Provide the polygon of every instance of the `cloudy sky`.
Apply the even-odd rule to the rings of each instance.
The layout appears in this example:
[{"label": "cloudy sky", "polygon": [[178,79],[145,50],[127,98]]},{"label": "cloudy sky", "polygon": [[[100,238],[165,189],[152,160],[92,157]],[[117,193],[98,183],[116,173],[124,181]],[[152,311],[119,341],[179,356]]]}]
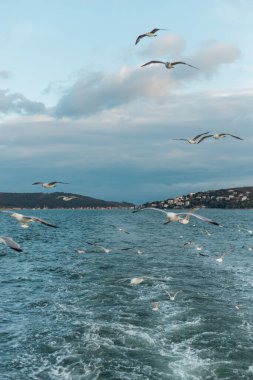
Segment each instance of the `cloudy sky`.
[{"label": "cloudy sky", "polygon": [[[0,43],[1,49],[0,72],[0,157],[1,163],[0,178],[0,192],[28,192],[42,190],[30,185],[35,181],[60,180],[70,184],[58,186],[59,191],[78,193],[108,200],[131,201],[136,203],[167,198],[194,191],[249,185],[253,185],[253,26],[252,22],[253,4],[252,0],[157,0],[152,2],[145,0],[12,0],[0,2]],[[190,137],[206,131],[215,132],[226,132],[241,136],[244,141],[228,138],[218,141],[209,139],[198,145],[192,145],[171,139]],[[197,70],[182,65],[168,71],[163,65],[139,66],[150,60],[172,61],[183,60],[201,69]],[[156,27],[168,29],[159,32],[156,38],[144,38],[135,46],[136,37]]]}]

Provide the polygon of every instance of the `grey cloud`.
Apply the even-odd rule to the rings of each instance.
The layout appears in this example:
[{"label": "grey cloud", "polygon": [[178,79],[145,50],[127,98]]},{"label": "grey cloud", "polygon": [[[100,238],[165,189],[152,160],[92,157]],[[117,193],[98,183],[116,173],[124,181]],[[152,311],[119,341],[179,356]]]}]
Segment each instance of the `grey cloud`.
[{"label": "grey cloud", "polygon": [[193,56],[192,59],[198,66],[206,75],[210,76],[218,71],[219,66],[223,64],[228,64],[233,62],[240,57],[241,54],[239,49],[235,46],[231,44],[227,44],[216,41],[210,41],[206,43],[203,49],[202,49]]},{"label": "grey cloud", "polygon": [[[209,41],[206,45],[191,57],[185,57],[179,56],[177,60],[184,61],[200,68],[200,70],[196,70],[187,66],[179,65],[173,70],[168,71],[161,65],[153,65],[142,68],[131,69],[126,67],[114,73],[96,72],[88,73],[82,76],[71,86],[66,88],[64,93],[60,98],[55,108],[51,110],[51,114],[57,117],[62,117],[79,118],[83,116],[90,115],[106,110],[123,106],[126,104],[135,102],[145,98],[151,98],[156,101],[160,102],[169,94],[180,87],[187,80],[199,80],[214,75],[223,64],[229,64],[240,57],[240,52],[238,48],[232,45],[213,41]],[[165,44],[179,50],[183,48],[183,40],[174,36],[171,40],[168,36],[164,36]],[[161,48],[160,42],[156,43],[150,47],[150,51]],[[167,60],[168,56],[166,58],[156,57],[152,57],[152,59]]]},{"label": "grey cloud", "polygon": [[62,117],[66,116],[76,118],[86,115],[90,115],[97,112],[114,108],[133,101],[140,98],[159,97],[163,96],[168,90],[168,85],[173,83],[169,77],[164,78],[163,76],[156,73],[151,74],[144,70],[139,69],[133,70],[127,69],[123,69],[115,74],[108,74],[100,72],[90,74],[90,76],[79,79],[71,88],[67,89],[65,93],[59,101],[54,111],[56,117]]},{"label": "grey cloud", "polygon": [[44,113],[45,111],[45,106],[43,103],[39,102],[35,102],[28,99],[23,95],[19,93],[10,93],[6,90],[0,90],[0,113],[7,114],[17,113],[18,114],[37,114]]},{"label": "grey cloud", "polygon": [[[252,106],[253,91],[246,91],[215,93],[204,92],[200,93],[170,96],[165,104],[146,104],[146,100],[129,103],[122,108],[120,113],[110,110],[78,120],[68,120],[32,117],[22,118],[22,129],[17,119],[3,123],[1,128],[2,144],[0,151],[0,160],[10,170],[14,179],[16,171],[23,171],[31,173],[32,180],[36,176],[39,166],[45,178],[62,178],[71,183],[71,191],[84,193],[102,198],[123,199],[141,202],[154,199],[161,199],[195,190],[241,185],[250,185],[252,181],[252,147],[253,139],[251,126],[253,118]],[[228,132],[244,137],[244,142],[229,138],[218,141],[210,139],[196,146],[189,145],[182,141],[172,141],[173,138],[190,137],[205,131],[216,132]],[[122,114],[129,118],[122,122]],[[1,174],[0,179],[3,184],[4,174]],[[10,186],[7,182],[2,186]]]},{"label": "grey cloud", "polygon": [[1,71],[0,72],[0,78],[5,79],[9,79],[11,77],[11,73],[9,71],[3,70]]}]

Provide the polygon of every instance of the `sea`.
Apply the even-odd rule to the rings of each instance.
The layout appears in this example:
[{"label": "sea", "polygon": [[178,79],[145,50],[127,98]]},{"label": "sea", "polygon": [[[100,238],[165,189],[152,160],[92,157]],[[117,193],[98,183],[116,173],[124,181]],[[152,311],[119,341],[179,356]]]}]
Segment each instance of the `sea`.
[{"label": "sea", "polygon": [[[37,216],[60,227],[56,229],[37,223],[32,223],[28,229],[22,229],[17,222],[6,213],[0,215],[1,235],[11,237],[23,247],[23,252],[18,253],[0,244],[0,380],[178,380],[253,379],[253,210],[230,210],[204,209],[197,212],[219,222],[220,227],[192,218],[187,226],[177,223],[163,224],[165,214],[152,210],[135,213],[129,210],[21,210],[23,214]],[[130,284],[133,278],[143,279],[139,284]],[[167,294],[178,292],[174,300]]]}]

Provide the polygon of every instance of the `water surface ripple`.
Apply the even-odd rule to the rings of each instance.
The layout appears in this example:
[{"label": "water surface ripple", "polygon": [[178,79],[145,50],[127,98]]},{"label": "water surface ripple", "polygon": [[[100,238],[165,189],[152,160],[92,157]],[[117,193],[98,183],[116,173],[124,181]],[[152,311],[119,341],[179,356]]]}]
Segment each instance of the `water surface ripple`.
[{"label": "water surface ripple", "polygon": [[[31,210],[23,212],[41,217],[60,226],[58,230],[35,224],[25,231],[7,215],[1,215],[1,234],[14,238],[25,250],[18,254],[1,245],[0,280],[1,284],[0,343],[1,356],[0,369],[0,378],[4,380],[53,379],[84,380],[138,380],[253,379],[253,304],[252,300],[253,278],[253,235],[235,225],[252,230],[252,210],[200,210],[202,214],[220,222],[224,227],[213,226],[194,220],[195,226],[175,223],[163,225],[163,214],[149,211],[134,214],[129,210]],[[194,245],[182,249],[182,245],[189,240],[204,247],[199,252]],[[128,286],[132,277],[140,277],[145,280],[137,286]],[[164,289],[173,292],[181,290],[174,301],[170,300]],[[96,246],[88,245],[86,241],[99,244],[112,250],[108,254]],[[152,311],[151,302],[160,302],[159,311]],[[216,258],[224,253],[228,253],[220,264]],[[126,229],[129,234],[116,230],[112,225]],[[239,311],[234,307],[240,303]],[[84,249],[84,253],[77,252]]]}]

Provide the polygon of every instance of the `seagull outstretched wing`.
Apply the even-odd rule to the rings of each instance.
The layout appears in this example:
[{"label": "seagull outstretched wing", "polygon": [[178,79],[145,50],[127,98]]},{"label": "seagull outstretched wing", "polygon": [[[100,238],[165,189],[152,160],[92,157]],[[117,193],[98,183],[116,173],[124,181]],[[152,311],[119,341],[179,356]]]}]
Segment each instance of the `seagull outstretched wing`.
[{"label": "seagull outstretched wing", "polygon": [[222,133],[218,135],[223,136],[230,136],[237,139],[242,140],[243,140],[243,139],[237,136],[227,133]]},{"label": "seagull outstretched wing", "polygon": [[44,220],[37,217],[31,216],[27,216],[27,218],[29,218],[33,220],[34,222],[38,222],[44,225],[55,228],[59,228],[58,227]]},{"label": "seagull outstretched wing", "polygon": [[12,239],[9,237],[4,236],[0,236],[0,243],[4,243],[6,245],[10,248],[18,252],[22,252],[22,250],[20,246]]},{"label": "seagull outstretched wing", "polygon": [[165,64],[167,62],[153,60],[151,61],[150,61],[140,66],[142,67],[155,63]]},{"label": "seagull outstretched wing", "polygon": [[213,137],[213,135],[209,134],[211,135],[206,135],[200,138],[197,143],[199,144],[200,143],[206,139],[207,138]]},{"label": "seagull outstretched wing", "polygon": [[180,61],[176,61],[178,62],[173,62],[171,63],[173,66],[179,64],[183,64],[196,69],[198,70],[200,69],[196,67],[187,63]]}]

